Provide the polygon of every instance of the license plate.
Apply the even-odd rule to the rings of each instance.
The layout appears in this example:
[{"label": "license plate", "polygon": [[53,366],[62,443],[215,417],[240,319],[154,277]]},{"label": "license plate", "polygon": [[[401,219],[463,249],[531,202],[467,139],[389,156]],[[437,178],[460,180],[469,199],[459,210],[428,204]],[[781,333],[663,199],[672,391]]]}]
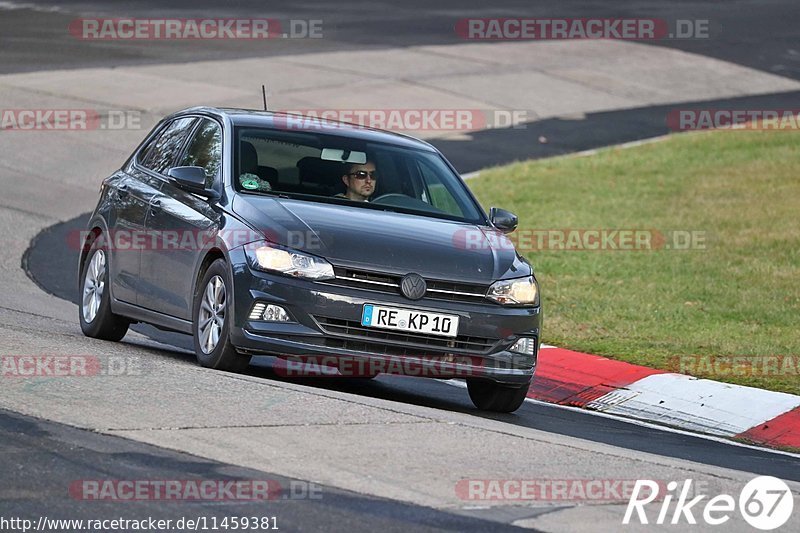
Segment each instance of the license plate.
[{"label": "license plate", "polygon": [[407,309],[364,304],[361,323],[363,326],[412,332],[451,337],[457,336],[459,316],[426,312]]}]

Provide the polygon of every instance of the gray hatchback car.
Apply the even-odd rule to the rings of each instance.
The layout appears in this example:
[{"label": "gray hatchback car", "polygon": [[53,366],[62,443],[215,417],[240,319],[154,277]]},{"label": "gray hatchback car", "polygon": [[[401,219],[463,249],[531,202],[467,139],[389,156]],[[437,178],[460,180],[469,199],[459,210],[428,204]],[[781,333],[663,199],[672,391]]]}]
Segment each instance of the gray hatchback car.
[{"label": "gray hatchback car", "polygon": [[431,144],[403,135],[337,122],[327,122],[278,113],[202,107],[185,110],[163,118],[119,170],[104,180],[98,204],[91,216],[79,260],[80,324],[86,336],[120,341],[131,323],[142,322],[193,336],[197,361],[204,366],[231,371],[244,371],[253,355],[278,356],[276,367],[289,375],[306,375],[307,368],[335,369],[336,375],[371,377],[383,373],[465,379],[471,399],[478,408],[511,413],[523,403],[536,367],[541,325],[540,295],[533,269],[505,235],[517,228],[516,216],[496,207],[486,214],[450,163]]}]

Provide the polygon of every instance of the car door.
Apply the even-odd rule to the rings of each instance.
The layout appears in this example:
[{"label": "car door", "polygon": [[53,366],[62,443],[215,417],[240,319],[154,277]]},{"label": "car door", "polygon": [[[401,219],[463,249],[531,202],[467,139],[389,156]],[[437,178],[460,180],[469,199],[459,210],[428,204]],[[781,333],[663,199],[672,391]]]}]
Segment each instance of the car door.
[{"label": "car door", "polygon": [[134,238],[138,235],[143,234],[147,207],[151,199],[144,190],[143,183],[127,173],[119,172],[108,181],[109,193],[112,207],[109,214],[109,241],[108,251],[110,256],[109,267],[109,277],[113,295],[118,300],[137,305],[137,294],[140,288],[140,251],[134,244]]},{"label": "car door", "polygon": [[153,197],[160,190],[160,181],[153,176],[169,166],[180,149],[196,119],[189,118],[174,120],[160,128],[152,138],[142,146],[125,172],[120,172],[108,182],[111,190],[113,208],[109,219],[110,241],[109,252],[111,256],[109,273],[114,297],[119,300],[138,305],[140,301],[140,295],[147,290],[141,277],[141,262],[142,248],[149,245],[145,225],[148,207]]},{"label": "car door", "polygon": [[123,292],[133,298],[130,302],[141,306],[150,288],[141,274],[141,261],[145,250],[153,247],[153,238],[147,233],[146,220],[149,206],[154,196],[160,192],[163,181],[160,177],[160,173],[171,167],[196,121],[194,116],[175,119],[164,125],[151,141],[142,148],[127,169],[128,176],[126,180],[129,213],[126,217],[130,231],[119,236],[129,242],[122,242],[126,251],[119,253],[125,272],[121,279],[125,286]]},{"label": "car door", "polygon": [[[148,287],[145,299],[140,301],[140,305],[161,313],[190,321],[194,286],[193,272],[209,236],[213,234],[219,222],[219,215],[207,199],[179,188],[174,182],[167,180],[162,183],[161,190],[151,199],[146,218],[147,230],[157,244],[153,249],[144,250],[142,256],[141,277]],[[174,166],[201,166],[206,170],[207,188],[218,188],[221,177],[222,147],[222,126],[212,119],[204,118],[199,120],[178,160]]]}]

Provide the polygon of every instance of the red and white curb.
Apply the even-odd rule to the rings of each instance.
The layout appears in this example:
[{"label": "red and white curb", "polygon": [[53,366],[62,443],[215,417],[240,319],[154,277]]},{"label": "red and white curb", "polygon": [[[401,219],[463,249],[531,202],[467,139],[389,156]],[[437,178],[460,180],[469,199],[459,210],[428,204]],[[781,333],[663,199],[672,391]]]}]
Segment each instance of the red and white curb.
[{"label": "red and white curb", "polygon": [[542,345],[539,355],[538,366],[528,397],[550,403],[579,407],[674,427],[689,431],[730,438],[739,438],[767,446],[800,448],[800,396],[725,383],[673,373],[550,346]]}]

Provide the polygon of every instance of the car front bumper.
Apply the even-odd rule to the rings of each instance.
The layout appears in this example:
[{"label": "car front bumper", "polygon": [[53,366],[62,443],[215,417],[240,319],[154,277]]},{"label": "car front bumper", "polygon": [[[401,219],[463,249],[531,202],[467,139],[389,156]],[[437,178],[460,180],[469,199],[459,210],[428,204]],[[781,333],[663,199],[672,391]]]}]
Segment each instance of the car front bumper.
[{"label": "car front bumper", "polygon": [[[536,369],[541,321],[540,307],[504,307],[500,305],[428,299],[412,301],[398,294],[348,287],[267,273],[250,268],[243,254],[233,250],[232,254],[234,285],[234,315],[230,333],[232,343],[242,353],[324,361],[346,361],[350,368],[367,369],[367,374],[385,372],[443,378],[483,378],[510,385],[523,385],[529,383]],[[363,327],[360,323],[364,303],[459,315],[458,337],[453,339]],[[293,318],[293,322],[271,322],[249,319],[253,305],[260,302],[281,305]],[[522,336],[535,338],[533,355],[510,352],[509,348]]]}]

